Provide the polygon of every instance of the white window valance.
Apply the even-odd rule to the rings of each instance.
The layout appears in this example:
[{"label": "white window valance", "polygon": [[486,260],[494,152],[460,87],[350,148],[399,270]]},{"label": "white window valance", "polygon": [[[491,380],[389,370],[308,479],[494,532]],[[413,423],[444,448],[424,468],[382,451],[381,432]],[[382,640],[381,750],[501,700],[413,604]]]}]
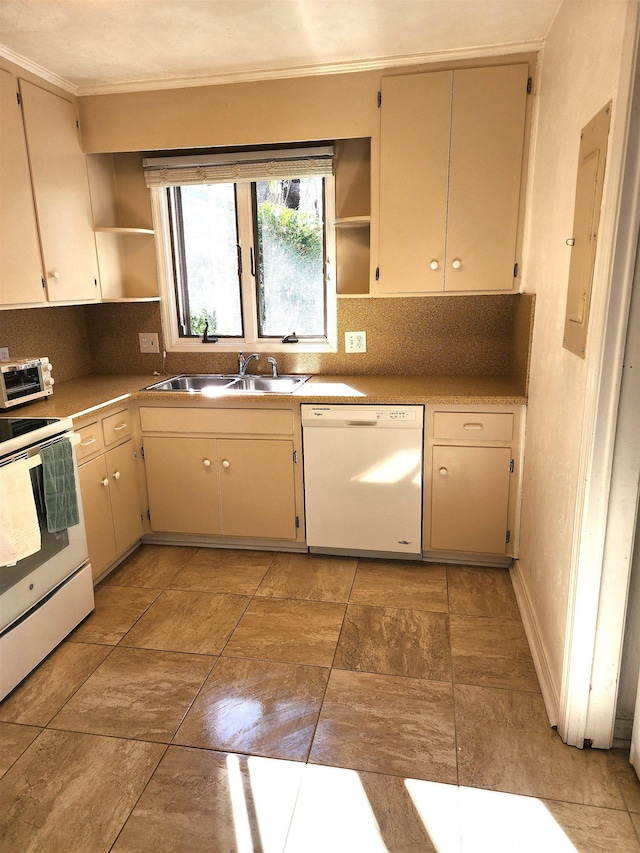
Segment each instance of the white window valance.
[{"label": "white window valance", "polygon": [[250,182],[288,178],[311,177],[315,176],[326,177],[333,174],[334,151],[332,146],[325,147],[216,154],[200,156],[182,156],[144,159],[143,164],[147,187],[162,187],[204,184]]}]

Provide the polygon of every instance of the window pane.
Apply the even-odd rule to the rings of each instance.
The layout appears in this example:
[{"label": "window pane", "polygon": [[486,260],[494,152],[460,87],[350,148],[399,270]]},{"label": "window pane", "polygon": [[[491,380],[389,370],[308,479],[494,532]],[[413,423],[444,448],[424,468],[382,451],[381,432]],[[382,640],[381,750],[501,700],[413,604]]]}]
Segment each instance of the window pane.
[{"label": "window pane", "polygon": [[302,178],[256,182],[258,255],[258,323],[260,337],[282,337],[293,332],[300,336],[322,336],[326,335],[324,270],[323,259],[324,216],[323,207],[323,178]]},{"label": "window pane", "polygon": [[238,241],[234,184],[217,184],[180,187],[178,192],[181,198],[184,254],[182,273],[182,310],[185,330],[180,336],[200,335],[204,332],[205,321],[209,323],[209,335],[228,336],[243,336],[237,245]]}]

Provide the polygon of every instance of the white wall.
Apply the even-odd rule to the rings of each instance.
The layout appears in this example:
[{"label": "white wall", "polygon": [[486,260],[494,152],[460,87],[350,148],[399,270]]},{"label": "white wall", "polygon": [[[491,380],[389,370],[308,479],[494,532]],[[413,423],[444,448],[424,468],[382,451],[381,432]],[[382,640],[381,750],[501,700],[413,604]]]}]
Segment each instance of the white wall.
[{"label": "white wall", "polygon": [[574,521],[581,460],[588,451],[590,436],[583,433],[589,364],[597,360],[601,336],[596,324],[602,323],[609,282],[607,256],[612,256],[613,230],[599,243],[593,303],[602,307],[592,315],[585,361],[562,348],[567,282],[571,251],[564,242],[572,235],[576,171],[581,128],[612,98],[614,107],[601,222],[611,222],[617,198],[622,145],[613,138],[623,125],[616,113],[628,0],[565,0],[546,40],[537,87],[537,123],[523,267],[523,290],[537,293],[527,427],[520,556],[515,570],[529,613],[546,684],[545,697],[552,722],[557,722],[558,703],[561,695],[567,612],[569,608],[572,556],[578,528]]}]

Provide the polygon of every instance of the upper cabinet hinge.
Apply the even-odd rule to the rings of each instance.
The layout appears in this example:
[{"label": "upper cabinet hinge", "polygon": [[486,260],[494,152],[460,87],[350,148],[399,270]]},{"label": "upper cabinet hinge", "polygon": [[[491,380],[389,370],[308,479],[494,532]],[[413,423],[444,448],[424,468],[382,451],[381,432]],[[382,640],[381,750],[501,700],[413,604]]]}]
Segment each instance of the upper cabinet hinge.
[{"label": "upper cabinet hinge", "polygon": [[41,281],[42,287],[44,290],[46,287],[45,281],[44,277],[41,277]]},{"label": "upper cabinet hinge", "polygon": [[532,90],[532,79],[530,76],[527,81],[527,89],[526,87],[527,94],[530,94]]},{"label": "upper cabinet hinge", "polygon": [[297,450],[294,450],[293,453],[293,460],[294,464],[297,464],[298,460],[298,457]]},{"label": "upper cabinet hinge", "polygon": [[513,473],[514,471],[514,459],[511,459],[510,464],[510,473]]},{"label": "upper cabinet hinge", "polygon": [[76,127],[79,131],[79,120],[76,120],[75,125],[76,123]]},{"label": "upper cabinet hinge", "polygon": [[511,532],[510,530],[507,530],[505,540],[506,540],[506,544],[509,544],[510,540]]},{"label": "upper cabinet hinge", "polygon": [[143,460],[145,459],[145,455],[144,448],[145,447],[141,446],[141,456]]},{"label": "upper cabinet hinge", "polygon": [[295,526],[297,530],[300,526],[300,523],[299,516],[296,516],[295,519]]},{"label": "upper cabinet hinge", "polygon": [[379,267],[377,267],[375,273],[375,280],[378,281],[380,277],[380,272]]},{"label": "upper cabinet hinge", "polygon": [[514,279],[518,277],[519,266],[517,262],[514,266],[513,275]]},{"label": "upper cabinet hinge", "polygon": [[21,100],[19,91],[16,91],[16,95],[17,103],[20,107],[21,104]]},{"label": "upper cabinet hinge", "polygon": [[382,95],[381,91],[378,91],[377,96],[377,105],[379,109],[381,107],[382,99]]}]

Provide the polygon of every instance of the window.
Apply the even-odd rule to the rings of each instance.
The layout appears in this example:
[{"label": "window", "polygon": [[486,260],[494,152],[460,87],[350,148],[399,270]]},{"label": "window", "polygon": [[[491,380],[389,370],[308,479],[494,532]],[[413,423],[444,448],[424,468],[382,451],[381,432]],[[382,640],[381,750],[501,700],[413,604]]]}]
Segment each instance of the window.
[{"label": "window", "polygon": [[161,290],[166,345],[173,350],[201,350],[203,340],[218,339],[214,346],[224,352],[246,345],[261,351],[283,351],[293,347],[307,351],[336,351],[336,288],[331,278],[333,250],[333,187],[331,147],[279,152],[214,155],[198,158],[145,159],[145,174],[151,190],[159,251]]}]

